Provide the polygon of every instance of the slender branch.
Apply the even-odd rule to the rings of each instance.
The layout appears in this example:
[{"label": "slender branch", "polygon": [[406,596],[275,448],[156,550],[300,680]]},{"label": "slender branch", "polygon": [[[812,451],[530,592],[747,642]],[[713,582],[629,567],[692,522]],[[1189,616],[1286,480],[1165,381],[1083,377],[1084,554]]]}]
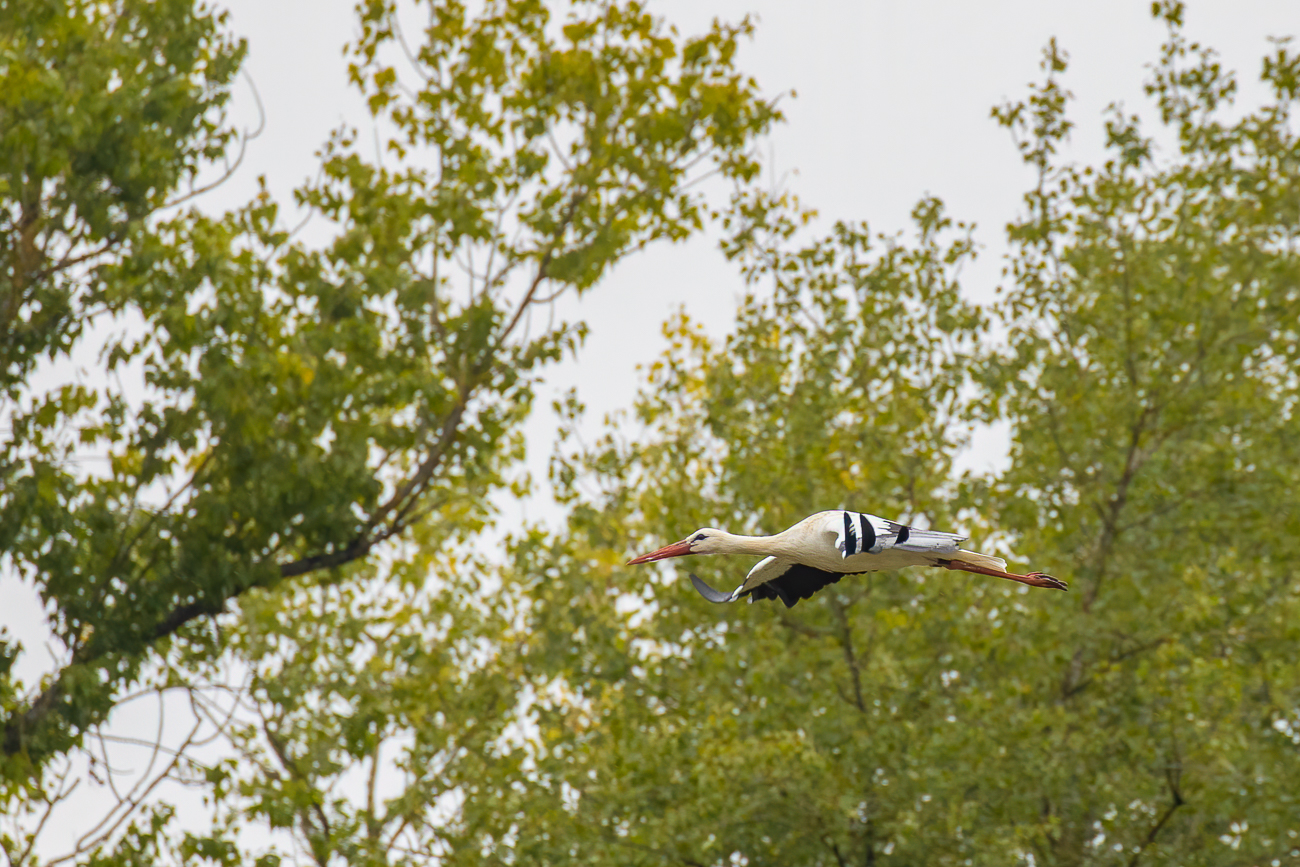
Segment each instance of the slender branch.
[{"label": "slender branch", "polygon": [[1128,862],[1128,867],[1137,867],[1141,857],[1150,845],[1154,843],[1156,837],[1178,808],[1186,804],[1176,786],[1171,786],[1172,801],[1153,827],[1149,831],[1146,837]]},{"label": "slender branch", "polygon": [[415,73],[427,83],[432,80],[432,76],[423,69],[424,64],[410,48],[400,23],[399,17],[395,13],[385,16],[388,23],[406,59]]},{"label": "slender branch", "polygon": [[793,632],[812,638],[822,638],[834,635],[832,630],[813,627],[799,620],[784,611],[778,613],[778,618],[781,624]]},{"label": "slender branch", "polygon": [[[115,779],[116,775],[110,761],[107,743],[102,732],[97,732],[97,739],[106,775],[106,782],[115,798],[120,801],[124,798],[117,788]],[[90,756],[92,779],[97,779],[93,773],[93,766],[95,759],[93,752]],[[142,746],[150,746],[149,742],[143,739],[139,739]]]},{"label": "slender branch", "polygon": [[[123,526],[123,533],[105,571],[108,574],[114,574],[120,565],[123,557],[128,554],[163,515],[169,512],[179,497],[186,491],[194,487],[200,475],[210,462],[215,450],[209,449],[187,480],[175,490],[161,508],[153,510],[147,520],[139,527],[129,540],[124,539],[127,527]],[[133,506],[137,498],[139,484],[143,479],[142,472],[132,493]]]},{"label": "slender branch", "polygon": [[861,713],[866,714],[865,702],[863,698],[860,671],[854,649],[851,626],[848,621],[843,605],[833,596],[832,607],[837,620],[840,625],[840,638],[846,663],[849,669],[852,681],[853,691],[853,702]]},{"label": "slender branch", "polygon": [[[317,787],[298,768],[295,762],[289,757],[284,745],[271,730],[269,720],[263,718],[262,730],[274,754],[286,772],[295,780],[311,787],[314,793]],[[328,840],[331,835],[331,825],[319,798],[314,798],[310,808],[320,826],[320,832]],[[304,833],[310,844],[311,832],[310,825],[306,814],[300,812],[300,817],[303,824]]]},{"label": "slender branch", "polygon": [[[180,764],[199,729],[201,722],[196,721],[194,726],[165,768],[145,785],[146,776],[133,787],[126,800],[115,805],[106,817],[96,826],[79,839],[73,851],[47,862],[48,867],[72,860],[100,846],[114,834],[130,816],[134,814],[164,780],[172,778],[173,773]],[[92,838],[91,835],[101,828],[105,829]],[[120,808],[121,812],[113,819],[114,815]],[[111,824],[105,825],[112,819]]]},{"label": "slender branch", "polygon": [[500,347],[518,324],[521,318],[532,302],[540,286],[547,278],[548,267],[561,243],[564,234],[571,225],[578,208],[588,195],[588,191],[584,189],[574,192],[566,206],[564,214],[550,243],[541,257],[532,283],[516,309],[510,321],[500,334],[496,346]]},{"label": "slender branch", "polygon": [[1143,437],[1155,411],[1153,406],[1148,403],[1130,430],[1130,441],[1123,470],[1109,504],[1109,508],[1105,508],[1100,504],[1095,505],[1102,520],[1102,532],[1097,543],[1097,570],[1093,582],[1086,588],[1081,609],[1087,614],[1097,597],[1104,577],[1112,546],[1122,533],[1119,524],[1121,513],[1126,506],[1130,488],[1138,472],[1149,456],[1142,447]]},{"label": "slender branch", "polygon": [[81,781],[80,779],[74,780],[67,789],[62,789],[67,777],[67,768],[58,778],[55,795],[45,798],[46,807],[36,827],[30,836],[26,845],[16,860],[10,856],[11,864],[26,865],[38,839],[49,818],[57,804],[68,798],[77,787]]},{"label": "slender branch", "polygon": [[[357,546],[370,539],[370,546],[401,531],[405,525],[404,519],[407,515],[419,492],[428,481],[443,459],[454,438],[457,434],[474,387],[473,382],[462,382],[455,406],[444,421],[437,441],[416,471],[393,495],[372,514],[352,545]],[[380,537],[371,536],[372,532],[395,510],[399,510]],[[294,570],[294,563],[282,568],[282,578],[304,573]],[[320,566],[311,566],[304,571],[311,571]]]},{"label": "slender branch", "polygon": [[[125,796],[117,795],[117,802],[99,822],[83,834],[77,841],[71,854],[65,857],[70,858],[87,849],[86,844],[88,840],[103,839],[98,833],[108,825],[105,837],[134,809],[130,807],[116,822],[112,822],[117,811],[125,804],[129,804],[143,782],[149,779],[161,745],[165,722],[165,717],[162,711],[162,698],[159,694],[159,717],[155,740],[149,744],[151,751],[149,762],[141,776]],[[114,774],[112,768],[108,766],[107,756],[105,762],[110,780]],[[179,760],[181,751],[177,751],[173,756],[173,765]],[[112,787],[116,796],[116,786]]]},{"label": "slender branch", "polygon": [[1161,637],[1150,641],[1142,643],[1119,653],[1111,656],[1101,662],[1101,671],[1091,674],[1084,678],[1079,679],[1083,669],[1081,651],[1077,651],[1071,666],[1070,675],[1062,690],[1062,699],[1068,699],[1079,693],[1093,682],[1096,676],[1131,658],[1147,651],[1163,646],[1173,639],[1166,637]]},{"label": "slender branch", "polygon": [[29,275],[29,282],[37,282],[59,272],[94,259],[104,254],[121,241],[121,235],[113,232],[98,246],[89,251],[73,257],[70,250],[63,258]]},{"label": "slender branch", "polygon": [[244,74],[253,95],[258,114],[258,127],[250,133],[246,130],[240,140],[239,150],[233,163],[228,163],[226,168],[218,178],[210,183],[192,189],[186,193],[163,204],[161,209],[174,208],[222,185],[236,173],[244,161],[248,143],[261,135],[265,128],[266,116],[261,98],[251,75],[245,69]]},{"label": "slender branch", "polygon": [[839,867],[848,867],[849,862],[841,852],[836,842],[831,837],[827,836],[824,840],[831,850]]},{"label": "slender branch", "polygon": [[382,746],[382,739],[376,743],[375,752],[371,757],[371,763],[366,786],[366,821],[367,839],[374,843],[378,843],[380,838],[381,826],[376,814],[378,771],[380,760],[380,750]]}]

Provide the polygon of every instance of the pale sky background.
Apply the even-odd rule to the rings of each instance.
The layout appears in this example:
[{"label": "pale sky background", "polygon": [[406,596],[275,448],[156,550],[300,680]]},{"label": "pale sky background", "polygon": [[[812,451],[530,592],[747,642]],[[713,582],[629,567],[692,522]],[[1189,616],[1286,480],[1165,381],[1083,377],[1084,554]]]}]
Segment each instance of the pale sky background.
[{"label": "pale sky background", "polygon": [[[1054,35],[1072,59],[1065,83],[1076,94],[1071,158],[1086,163],[1101,157],[1101,113],[1112,100],[1140,109],[1145,65],[1154,60],[1165,30],[1151,19],[1147,0],[1091,0],[1087,2],[915,0],[909,2],[806,0],[651,0],[647,5],[689,33],[704,29],[710,19],[758,14],[758,33],[738,59],[769,95],[795,90],[799,96],[782,103],[788,119],[764,147],[785,187],[822,213],[825,227],[834,219],[868,220],[876,230],[893,231],[906,227],[911,206],[926,193],[943,198],[952,217],[977,223],[983,256],[964,281],[973,298],[987,298],[1000,279],[1003,225],[1015,216],[1030,176],[1006,132],[988,117],[991,106],[1025,95],[1027,83],[1038,80],[1041,47]],[[316,170],[315,152],[336,126],[368,122],[359,98],[347,85],[341,47],[355,32],[350,0],[239,0],[230,4],[232,29],[251,44],[246,66],[260,92],[265,111],[265,131],[251,143],[239,175],[202,201],[213,211],[245,202],[263,174],[275,198],[287,202],[292,189]],[[678,247],[660,246],[629,258],[571,311],[588,319],[592,333],[579,361],[551,370],[537,403],[545,409],[553,396],[574,385],[589,406],[592,427],[604,413],[629,406],[639,380],[636,368],[653,360],[664,348],[658,325],[682,305],[715,336],[726,334],[744,285],[708,237]],[[1260,58],[1270,49],[1265,37],[1300,31],[1300,2],[1291,0],[1202,0],[1189,4],[1187,35],[1218,48],[1226,66],[1242,73],[1242,105],[1255,103]],[[35,598],[10,576],[0,576],[0,613],[35,656],[41,655],[40,614]],[[47,830],[42,851],[53,856],[98,817],[84,802],[64,812]],[[554,424],[543,411],[530,427],[532,470],[543,476]],[[1005,450],[1005,435],[982,435],[966,464],[975,468],[997,465]],[[237,85],[232,117],[243,127],[255,127],[258,117],[250,88]],[[129,733],[153,716],[148,710],[119,713],[113,727]]]},{"label": "pale sky background", "polygon": [[[788,118],[763,147],[778,182],[823,215],[823,228],[836,219],[867,220],[877,232],[905,229],[915,201],[929,193],[945,200],[950,217],[976,223],[982,254],[963,282],[973,298],[989,298],[1001,275],[1004,225],[1015,216],[1031,176],[1007,134],[988,116],[992,106],[1025,96],[1027,83],[1040,80],[1040,51],[1054,35],[1071,57],[1065,83],[1075,95],[1071,158],[1085,162],[1102,158],[1102,112],[1114,100],[1133,110],[1146,104],[1141,85],[1165,33],[1145,0],[1018,0],[885,2],[881,0],[650,0],[648,6],[687,33],[701,32],[711,20],[757,16],[758,31],[737,61],[769,95],[796,91],[781,103]],[[728,332],[744,284],[717,250],[715,238],[700,237],[684,245],[658,246],[626,259],[600,286],[567,310],[588,320],[592,333],[578,361],[550,370],[530,429],[530,469],[543,480],[555,425],[547,409],[553,397],[574,386],[589,407],[588,428],[593,430],[606,412],[629,406],[640,377],[635,368],[653,360],[665,346],[658,326],[681,305],[716,337]],[[346,82],[341,46],[356,32],[350,1],[344,0],[239,0],[229,3],[232,29],[250,41],[246,68],[260,91],[266,114],[264,133],[251,143],[241,174],[206,201],[213,208],[244,202],[261,174],[280,201],[316,168],[314,154],[331,129],[348,122],[366,129],[362,102]],[[1300,31],[1298,0],[1205,0],[1189,4],[1187,36],[1218,48],[1227,67],[1242,72],[1242,104],[1252,104],[1267,37]],[[962,463],[976,469],[1000,466],[1006,453],[1006,433],[986,430]],[[232,116],[245,127],[257,124],[255,103],[245,82],[236,91]]]}]

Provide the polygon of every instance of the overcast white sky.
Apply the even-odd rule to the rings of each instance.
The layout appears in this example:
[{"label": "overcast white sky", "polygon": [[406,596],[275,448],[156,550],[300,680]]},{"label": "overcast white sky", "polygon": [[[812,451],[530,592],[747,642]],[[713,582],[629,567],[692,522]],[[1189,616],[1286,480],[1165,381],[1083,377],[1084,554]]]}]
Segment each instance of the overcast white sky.
[{"label": "overcast white sky", "polygon": [[[988,297],[1001,275],[1002,227],[1014,216],[1030,178],[1008,136],[989,116],[991,106],[1024,96],[1026,84],[1037,79],[1041,48],[1055,35],[1072,59],[1066,83],[1076,96],[1073,157],[1084,162],[1100,157],[1102,111],[1114,100],[1136,109],[1143,101],[1144,66],[1155,58],[1165,29],[1151,19],[1147,0],[985,0],[977,3],[954,0],[799,0],[650,0],[648,6],[688,33],[703,30],[711,19],[757,15],[758,32],[738,61],[771,95],[794,90],[797,96],[782,103],[788,118],[765,148],[785,186],[827,219],[868,220],[877,231],[905,228],[912,205],[925,193],[940,196],[954,218],[976,222],[984,253],[965,281],[973,297]],[[315,167],[314,151],[340,123],[364,124],[366,117],[356,93],[347,86],[340,48],[355,33],[350,0],[235,0],[229,4],[232,29],[249,40],[248,71],[259,88],[266,110],[266,131],[253,142],[241,174],[207,202],[211,208],[244,200],[261,174],[281,201]],[[743,285],[709,238],[681,246],[657,247],[629,258],[579,306],[593,330],[579,362],[551,372],[538,406],[572,385],[589,405],[593,425],[606,412],[629,405],[638,380],[636,369],[662,351],[659,324],[681,304],[716,335],[726,332]],[[1268,37],[1296,32],[1300,7],[1294,0],[1200,0],[1187,9],[1188,36],[1217,47],[1228,67],[1242,71],[1244,101],[1249,102]],[[531,426],[532,468],[543,471],[551,427],[543,416]],[[967,463],[976,467],[997,463],[1006,440],[985,437]],[[250,127],[257,117],[249,89],[242,83],[235,99],[235,117]]]},{"label": "overcast white sky", "polygon": [[[869,0],[650,0],[648,5],[687,32],[698,32],[712,19],[758,14],[758,35],[740,54],[739,65],[756,77],[768,94],[797,90],[783,105],[788,118],[766,147],[787,187],[830,219],[866,219],[878,230],[900,230],[917,198],[931,193],[944,199],[952,216],[977,223],[985,251],[979,266],[966,272],[973,297],[987,297],[1000,277],[1003,225],[1015,216],[1029,176],[1009,138],[989,117],[990,106],[1023,96],[1027,82],[1038,80],[1039,51],[1053,35],[1072,57],[1066,83],[1075,94],[1073,157],[1082,162],[1100,157],[1102,111],[1113,100],[1140,107],[1145,65],[1155,58],[1164,30],[1150,19],[1147,0],[982,0],[912,0],[905,2]],[[291,190],[315,171],[315,152],[333,128],[345,123],[364,126],[367,119],[359,99],[346,83],[341,47],[354,33],[352,0],[234,0],[230,27],[250,42],[247,66],[265,104],[265,131],[252,143],[238,176],[203,201],[214,211],[246,202],[263,174],[277,200],[288,201]],[[658,325],[681,305],[717,335],[727,332],[743,284],[707,238],[679,247],[659,247],[630,258],[581,302],[580,311],[593,328],[580,360],[552,372],[538,405],[545,408],[553,394],[575,385],[594,416],[629,405],[638,382],[636,366],[653,360],[664,348]],[[1227,66],[1242,72],[1243,103],[1251,104],[1266,37],[1300,31],[1300,5],[1293,0],[1198,0],[1188,9],[1188,35],[1217,47]],[[11,579],[0,581],[0,612],[30,650],[40,647],[19,621],[36,628],[41,619],[35,600]],[[533,468],[544,470],[550,427],[544,417],[532,426]],[[257,124],[250,88],[238,85],[233,114],[242,126]],[[997,461],[1000,443],[988,436],[968,463],[979,466]],[[69,816],[68,831],[81,817]]]}]

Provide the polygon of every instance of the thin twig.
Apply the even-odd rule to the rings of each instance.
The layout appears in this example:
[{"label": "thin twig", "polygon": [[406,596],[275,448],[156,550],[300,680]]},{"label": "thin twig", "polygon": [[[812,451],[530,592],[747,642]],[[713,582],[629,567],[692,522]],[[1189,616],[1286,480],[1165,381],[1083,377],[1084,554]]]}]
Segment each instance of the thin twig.
[{"label": "thin twig", "polygon": [[261,98],[251,74],[244,69],[243,73],[253,94],[258,114],[258,127],[250,133],[246,130],[240,138],[239,150],[233,164],[228,164],[220,177],[208,184],[195,188],[177,198],[164,203],[160,209],[170,209],[185,203],[223,184],[237,172],[245,159],[248,142],[258,138],[265,129],[266,115]]}]

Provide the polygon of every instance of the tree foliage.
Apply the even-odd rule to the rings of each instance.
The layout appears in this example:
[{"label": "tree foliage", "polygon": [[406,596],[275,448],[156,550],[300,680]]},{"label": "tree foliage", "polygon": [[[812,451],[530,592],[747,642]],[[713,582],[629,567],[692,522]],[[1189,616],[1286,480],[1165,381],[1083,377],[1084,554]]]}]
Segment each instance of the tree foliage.
[{"label": "tree foliage", "polygon": [[[524,0],[500,0],[473,14],[457,3],[430,4],[420,43],[407,40],[390,5],[364,4],[352,73],[389,135],[383,163],[364,158],[345,130],[326,147],[323,175],[299,196],[335,233],[315,247],[286,232],[266,197],[220,219],[189,213],[133,223],[131,255],[107,256],[86,273],[98,304],[149,326],[108,340],[107,365],[144,374],[145,398],[82,388],[42,398],[19,376],[3,501],[6,557],[43,592],[68,661],[36,692],[4,679],[10,804],[34,817],[59,794],[52,770],[135,683],[184,695],[227,752],[174,771],[205,791],[212,822],[182,833],[166,805],[143,808],[79,857],[98,863],[274,863],[289,856],[317,863],[1246,865],[1300,858],[1297,529],[1298,157],[1300,62],[1283,42],[1261,64],[1268,101],[1244,112],[1212,51],[1184,39],[1180,4],[1154,7],[1170,34],[1147,84],[1158,125],[1116,107],[1105,120],[1109,156],[1098,167],[1069,164],[1066,56],[1053,42],[1027,99],[994,109],[1037,177],[1016,220],[1000,300],[982,309],[961,288],[975,233],[926,198],[905,233],[842,222],[821,236],[793,199],[740,187],[723,219],[725,252],[751,283],[731,334],[714,341],[684,312],[663,327],[668,344],[630,410],[585,444],[578,395],[557,406],[567,419],[551,478],[565,524],[493,534],[490,495],[518,482],[519,428],[543,365],[579,344],[583,326],[530,322],[549,293],[587,290],[627,250],[695,232],[708,212],[689,184],[708,165],[739,182],[754,175],[747,144],[776,118],[732,63],[744,24],[686,40],[635,5],[576,4],[567,18]],[[1069,595],[984,578],[917,570],[852,577],[796,607],[707,605],[670,564],[625,568],[626,557],[704,525],[766,533],[835,506],[971,532],[974,544],[1068,578]],[[957,471],[974,422],[1005,422],[1013,434],[1009,467],[990,474]],[[713,584],[734,583],[748,566],[717,557],[688,564]],[[111,470],[87,477],[67,465],[75,449],[102,448]],[[31,862],[23,838],[9,837],[10,860]]]},{"label": "tree foliage", "polygon": [[[299,203],[331,230],[326,243],[311,245],[283,227],[278,206],[265,195],[229,215],[156,211],[229,137],[216,116],[242,50],[221,33],[218,19],[185,3],[4,7],[7,104],[5,214],[7,400],[0,519],[5,563],[39,592],[61,659],[40,685],[3,679],[2,778],[38,812],[60,795],[47,768],[76,749],[135,684],[195,684],[225,658],[228,637],[211,619],[244,599],[251,619],[269,603],[256,594],[309,574],[350,594],[346,564],[375,559],[380,544],[417,531],[427,551],[451,550],[477,533],[492,513],[489,496],[509,483],[538,370],[582,342],[583,324],[546,322],[546,304],[564,291],[585,292],[618,259],[648,242],[683,239],[701,227],[706,204],[692,184],[711,173],[741,184],[756,172],[748,147],[778,116],[732,63],[747,21],[684,38],[638,5],[579,3],[559,14],[532,0],[501,0],[478,7],[433,2],[413,53],[390,3],[362,3],[350,70],[387,139],[382,162],[365,158],[345,128],[325,146],[321,176],[298,192]],[[83,351],[92,320],[103,348],[97,381],[52,388],[36,373],[39,358]],[[95,68],[60,79],[57,72],[83,47]],[[102,456],[103,472],[88,472],[76,462],[86,454]],[[23,843],[9,843],[10,858],[26,859]],[[21,651],[10,644],[6,671]]]},{"label": "tree foliage", "polygon": [[[92,389],[70,383],[53,394],[40,386],[39,364],[68,358],[92,319],[113,306],[99,270],[134,254],[143,244],[140,227],[225,150],[233,135],[220,114],[244,48],[221,31],[222,18],[189,2],[54,3],[0,5],[0,382],[7,433],[0,454],[0,549],[8,565],[21,567],[38,548],[53,559],[44,566],[51,593],[75,597],[71,623],[57,610],[52,617],[67,637],[83,629],[75,608],[86,603],[85,574],[72,563],[57,562],[75,541],[54,525],[33,533],[35,522],[58,519],[59,502],[79,497],[77,476],[65,464],[76,440],[66,428],[99,399]],[[46,749],[36,720],[50,712],[52,693],[30,705],[21,699],[23,686],[6,677],[0,683],[6,780],[22,779],[25,758],[14,765],[31,719],[37,753]],[[104,429],[121,421],[120,407],[110,402],[100,423],[79,418],[83,441],[94,441]],[[79,709],[64,708],[74,726],[102,712],[104,705],[91,696]],[[3,670],[9,672],[19,649],[5,642],[0,647]]]},{"label": "tree foliage", "polygon": [[988,500],[1002,520],[1020,528],[1034,557],[1072,558],[1078,602],[1056,625],[1057,667],[1043,687],[1053,689],[1063,718],[1040,745],[1038,796],[1047,815],[1036,848],[1060,862],[1132,858],[1198,863],[1253,863],[1288,855],[1295,847],[1297,799],[1287,782],[1298,769],[1292,727],[1298,702],[1293,655],[1297,606],[1296,408],[1300,310],[1297,193],[1300,153],[1294,118],[1300,62],[1283,43],[1261,66],[1271,102],[1236,119],[1230,113],[1237,83],[1209,50],[1182,37],[1180,7],[1160,8],[1172,31],[1147,87],[1176,151],[1166,158],[1136,117],[1115,110],[1105,128],[1113,157],[1096,170],[1080,170],[1046,159],[1066,131],[1054,73],[1025,105],[1000,112],[1041,181],[1026,198],[1026,218],[1011,228],[1015,281],[1002,310],[1011,329],[1008,351],[995,357],[989,387],[1016,431],[1010,470],[993,484]]},{"label": "tree foliage", "polygon": [[[540,722],[538,800],[519,813],[519,850],[548,863],[1258,864],[1297,856],[1297,607],[1295,379],[1298,313],[1296,81],[1300,63],[1283,43],[1261,66],[1272,99],[1254,111],[1233,111],[1234,80],[1209,50],[1184,40],[1178,5],[1157,8],[1171,35],[1148,83],[1160,132],[1116,108],[1106,122],[1110,159],[1095,168],[1063,163],[1068,121],[1064,54],[1053,44],[1044,58],[1045,81],[1025,101],[995,110],[1039,176],[1011,233],[1008,287],[992,312],[1007,337],[998,341],[954,287],[967,245],[925,202],[914,241],[885,240],[867,257],[865,233],[847,227],[800,247],[767,211],[739,225],[733,252],[770,288],[742,306],[735,333],[716,347],[684,318],[667,329],[673,347],[651,372],[635,409],[645,432],[631,437],[625,426],[557,461],[557,477],[572,499],[568,534],[521,539],[514,570],[533,617],[531,664],[563,683],[571,698]],[[984,579],[892,573],[837,583],[797,609],[705,606],[680,577],[690,568],[716,583],[737,582],[747,564],[702,561],[652,574],[619,566],[622,557],[707,525],[772,532],[817,509],[841,506],[959,527],[1070,579],[1072,593],[1058,597]],[[955,482],[950,468],[965,418],[1009,421],[1012,463],[1004,473]]]},{"label": "tree foliage", "polygon": [[232,137],[220,113],[244,49],[221,30],[222,17],[184,0],[150,3],[129,0],[108,4],[70,1],[9,4],[0,7],[0,336],[0,375],[6,399],[15,400],[39,359],[68,352],[97,304],[84,279],[87,266],[127,252],[134,229],[210,161],[221,155]]}]

